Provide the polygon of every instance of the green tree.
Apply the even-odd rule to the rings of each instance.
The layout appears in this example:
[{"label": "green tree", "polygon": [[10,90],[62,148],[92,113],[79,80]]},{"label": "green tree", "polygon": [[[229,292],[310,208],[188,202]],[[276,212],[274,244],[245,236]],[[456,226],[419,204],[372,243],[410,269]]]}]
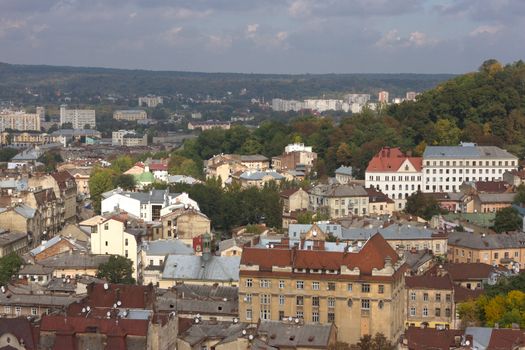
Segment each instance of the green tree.
[{"label": "green tree", "polygon": [[434,198],[419,191],[406,198],[407,200],[405,208],[405,212],[413,215],[418,216],[426,220],[431,220],[432,216],[440,214],[442,211],[438,203]]},{"label": "green tree", "polygon": [[496,215],[494,221],[493,230],[499,233],[504,232],[514,231],[520,229],[522,225],[522,219],[516,209],[512,207],[508,207],[500,210],[496,212]]},{"label": "green tree", "polygon": [[129,156],[128,155],[124,155],[118,157],[111,161],[111,167],[116,173],[120,174],[126,171],[132,167],[134,163],[133,159]]},{"label": "green tree", "polygon": [[516,191],[516,195],[514,197],[513,203],[519,205],[524,204],[525,202],[525,186],[524,184],[520,184],[517,189]]},{"label": "green tree", "polygon": [[95,212],[100,212],[100,208],[102,196],[103,193],[111,190],[114,188],[113,179],[114,175],[114,171],[110,169],[97,167],[93,169],[92,173],[90,175],[89,183],[90,197],[92,201]]},{"label": "green tree", "polygon": [[382,333],[376,333],[373,337],[370,335],[366,335],[360,338],[359,342],[353,347],[360,350],[393,350],[397,347],[391,343]]},{"label": "green tree", "polygon": [[1,148],[0,151],[0,162],[7,162],[13,158],[18,152],[16,149],[10,148]]},{"label": "green tree", "polygon": [[459,129],[454,121],[447,119],[439,119],[435,124],[436,139],[435,143],[439,145],[449,145],[453,146],[458,144],[460,140],[461,136],[461,129]]},{"label": "green tree", "polygon": [[105,278],[108,282],[113,283],[134,284],[135,280],[132,276],[134,269],[132,265],[133,264],[131,260],[119,255],[111,255],[107,263],[103,263],[99,265],[97,272],[97,278]]},{"label": "green tree", "polygon": [[4,285],[10,281],[13,275],[15,275],[19,270],[23,263],[22,258],[13,252],[1,258],[0,259],[0,284]]},{"label": "green tree", "polygon": [[126,174],[122,174],[115,177],[114,178],[113,184],[114,188],[119,187],[125,190],[132,190],[135,188],[136,182],[135,184],[135,179],[132,175]]}]

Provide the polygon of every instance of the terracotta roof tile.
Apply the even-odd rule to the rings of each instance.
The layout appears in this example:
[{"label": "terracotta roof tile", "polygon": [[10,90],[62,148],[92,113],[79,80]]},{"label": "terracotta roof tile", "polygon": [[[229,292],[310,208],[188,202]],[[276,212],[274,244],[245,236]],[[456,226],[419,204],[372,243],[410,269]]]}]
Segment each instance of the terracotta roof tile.
[{"label": "terracotta roof tile", "polygon": [[66,317],[62,315],[43,315],[40,326],[40,330],[44,332],[63,332],[86,333],[88,328],[97,329],[99,333],[105,334],[119,332],[122,334],[138,336],[147,336],[149,320],[127,319],[119,319],[118,325],[118,329],[115,329],[115,319],[97,318],[91,318],[70,316]]},{"label": "terracotta roof tile", "polygon": [[494,350],[513,349],[522,348],[525,344],[525,331],[517,329],[493,329],[491,335],[490,341],[488,345],[487,350]]},{"label": "terracotta roof tile", "polygon": [[452,290],[454,286],[451,279],[448,274],[444,276],[421,275],[423,276],[407,276],[405,280],[407,288],[416,289],[427,289],[448,290]]},{"label": "terracotta roof tile", "polygon": [[404,337],[408,344],[408,349],[413,350],[448,350],[457,346],[455,337],[464,335],[462,330],[438,330],[434,328],[429,328],[409,327],[405,332]]},{"label": "terracotta roof tile", "polygon": [[394,172],[398,171],[403,163],[408,160],[417,171],[421,171],[422,165],[422,157],[408,157],[398,148],[384,147],[370,161],[366,170],[368,172]]}]

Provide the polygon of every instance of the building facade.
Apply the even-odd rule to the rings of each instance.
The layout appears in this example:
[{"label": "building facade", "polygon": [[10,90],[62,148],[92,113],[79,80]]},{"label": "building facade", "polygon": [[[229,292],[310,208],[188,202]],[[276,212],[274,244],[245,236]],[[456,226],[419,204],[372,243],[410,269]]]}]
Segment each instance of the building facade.
[{"label": "building facade", "polygon": [[314,212],[319,211],[328,215],[332,219],[353,215],[367,215],[369,206],[369,197],[367,192],[363,186],[357,185],[317,185],[309,190],[309,210]]},{"label": "building facade", "polygon": [[85,129],[85,126],[89,125],[89,129],[94,129],[96,126],[96,121],[95,110],[87,109],[67,109],[67,105],[60,105],[60,124],[71,123],[73,129]]},{"label": "building facade", "polygon": [[383,147],[372,159],[369,163],[365,173],[365,184],[366,188],[373,187],[385,194],[391,199],[395,201],[395,207],[399,210],[405,207],[407,197],[417,191],[421,190],[422,178],[422,157],[411,157],[406,155],[398,148]]},{"label": "building facade", "polygon": [[268,320],[281,320],[289,317],[301,319],[305,322],[334,323],[338,329],[339,340],[350,343],[356,343],[362,335],[381,332],[389,339],[396,339],[402,333],[405,317],[405,288],[403,274],[406,266],[396,253],[380,235],[372,236],[359,251],[336,252],[324,250],[324,236],[315,231],[307,233],[306,240],[313,241],[313,249],[290,248],[287,243],[267,248],[245,247],[242,254],[240,269],[239,294],[239,312],[241,321],[251,323]]},{"label": "building facade", "polygon": [[134,121],[143,120],[147,119],[147,115],[146,111],[142,110],[118,110],[113,113],[113,119],[118,120]]},{"label": "building facade", "polygon": [[460,186],[463,182],[480,181],[498,181],[503,179],[503,174],[508,171],[516,170],[518,166],[518,158],[505,150],[494,146],[478,146],[469,143],[458,146],[430,146],[426,147],[423,157],[423,179],[422,192],[454,192],[459,191]]}]

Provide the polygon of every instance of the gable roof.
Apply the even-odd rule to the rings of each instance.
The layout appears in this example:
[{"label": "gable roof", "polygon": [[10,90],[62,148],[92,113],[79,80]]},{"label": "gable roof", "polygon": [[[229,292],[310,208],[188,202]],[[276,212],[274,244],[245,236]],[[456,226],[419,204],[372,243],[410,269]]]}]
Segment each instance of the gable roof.
[{"label": "gable roof", "polygon": [[388,147],[384,147],[372,158],[367,167],[366,172],[397,172],[405,161],[409,160],[407,161],[414,167],[417,172],[420,172],[422,167],[422,157],[407,157],[398,147],[392,148]]},{"label": "gable roof", "polygon": [[429,289],[448,290],[452,290],[454,286],[451,279],[449,275],[440,276],[428,275],[421,275],[419,276],[407,276],[405,279],[407,288],[414,289]]}]

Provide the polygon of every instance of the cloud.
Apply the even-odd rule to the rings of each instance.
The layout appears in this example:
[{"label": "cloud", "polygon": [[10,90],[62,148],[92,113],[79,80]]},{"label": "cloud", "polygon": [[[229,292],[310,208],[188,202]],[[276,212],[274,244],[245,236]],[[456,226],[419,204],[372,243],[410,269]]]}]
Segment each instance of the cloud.
[{"label": "cloud", "polygon": [[523,20],[525,16],[525,1],[521,0],[453,0],[451,3],[443,5],[435,5],[433,9],[442,15],[447,16],[468,18],[472,20],[481,22],[485,21],[498,22],[502,23],[505,22],[519,20]]},{"label": "cloud", "polygon": [[183,27],[179,26],[177,27],[173,27],[162,33],[161,37],[163,42],[171,46],[176,46],[182,43],[182,35]]},{"label": "cloud", "polygon": [[254,38],[256,34],[259,27],[259,24],[255,23],[256,24],[248,24],[245,31],[246,37],[250,38]]},{"label": "cloud", "polygon": [[288,8],[288,13],[294,17],[360,17],[383,16],[395,16],[424,10],[420,1],[416,0],[325,0],[321,1],[311,0],[292,0]]},{"label": "cloud", "polygon": [[384,34],[374,45],[381,48],[398,48],[419,47],[430,46],[436,44],[439,40],[429,38],[426,34],[422,32],[416,31],[409,33],[407,37],[402,37],[397,29],[392,29]]},{"label": "cloud", "polygon": [[0,37],[2,37],[6,36],[9,32],[22,29],[22,28],[26,27],[27,23],[25,20],[19,19],[14,20],[4,19],[0,18]]},{"label": "cloud", "polygon": [[195,10],[188,8],[171,8],[163,11],[162,16],[165,18],[183,20],[188,20],[201,19],[209,16],[214,12],[210,9],[202,10],[201,11]]},{"label": "cloud", "polygon": [[491,35],[501,32],[504,28],[504,26],[500,25],[481,25],[476,28],[469,33],[470,36]]},{"label": "cloud", "polygon": [[207,44],[208,48],[212,49],[213,50],[226,50],[232,47],[233,42],[233,38],[231,36],[221,35],[209,35]]}]

